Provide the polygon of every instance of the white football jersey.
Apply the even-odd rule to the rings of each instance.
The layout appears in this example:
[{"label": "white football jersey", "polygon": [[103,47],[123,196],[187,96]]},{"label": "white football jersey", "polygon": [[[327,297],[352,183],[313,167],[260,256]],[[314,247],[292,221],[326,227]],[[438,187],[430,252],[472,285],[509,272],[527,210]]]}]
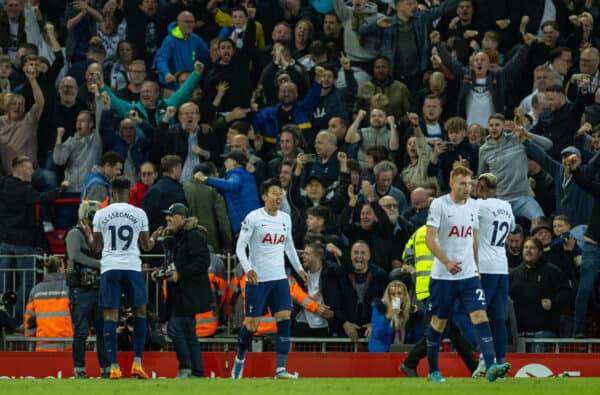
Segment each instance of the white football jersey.
[{"label": "white football jersey", "polygon": [[461,263],[461,271],[454,275],[448,271],[444,264],[435,257],[432,268],[431,279],[460,280],[477,276],[477,270],[474,257],[474,232],[479,229],[477,203],[472,199],[468,199],[466,203],[461,205],[453,202],[448,194],[435,199],[430,206],[427,226],[437,228],[437,239],[443,253],[450,259]]},{"label": "white football jersey", "polygon": [[[254,270],[257,274],[259,282],[287,279],[285,270],[284,251],[297,273],[303,270],[301,263],[293,243],[292,234],[291,220],[289,215],[279,210],[275,216],[268,215],[262,207],[249,213],[243,221],[236,247],[236,254],[242,267],[246,273],[250,270]],[[249,250],[249,259],[246,252],[246,245]]]},{"label": "white football jersey", "polygon": [[508,261],[506,255],[505,243],[509,232],[514,230],[516,225],[514,216],[510,204],[506,201],[495,198],[477,200],[479,211],[479,265],[480,273],[491,274],[508,274]]},{"label": "white football jersey", "polygon": [[102,233],[103,245],[101,264],[101,273],[111,270],[128,270],[141,271],[141,265],[140,252],[138,246],[139,234],[144,231],[149,231],[147,214],[141,209],[126,203],[114,203],[96,212],[93,221],[93,232]]}]

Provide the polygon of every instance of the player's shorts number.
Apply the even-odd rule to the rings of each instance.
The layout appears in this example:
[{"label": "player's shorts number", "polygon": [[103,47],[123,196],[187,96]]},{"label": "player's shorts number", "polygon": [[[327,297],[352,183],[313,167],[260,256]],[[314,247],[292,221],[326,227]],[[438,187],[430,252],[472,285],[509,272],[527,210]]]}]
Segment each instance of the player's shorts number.
[{"label": "player's shorts number", "polygon": [[491,241],[491,246],[504,247],[506,239],[508,234],[509,228],[509,222],[504,222],[494,221],[493,224],[494,228]]},{"label": "player's shorts number", "polygon": [[119,244],[126,243],[121,246],[121,250],[127,250],[130,246],[133,240],[133,235],[134,233],[132,227],[128,225],[122,225],[118,229],[114,226],[110,226],[108,227],[111,234],[111,248],[113,251],[117,250],[117,238],[120,242]]},{"label": "player's shorts number", "polygon": [[483,289],[479,288],[475,290],[475,292],[478,296],[478,301],[484,301],[485,303],[485,297]]}]

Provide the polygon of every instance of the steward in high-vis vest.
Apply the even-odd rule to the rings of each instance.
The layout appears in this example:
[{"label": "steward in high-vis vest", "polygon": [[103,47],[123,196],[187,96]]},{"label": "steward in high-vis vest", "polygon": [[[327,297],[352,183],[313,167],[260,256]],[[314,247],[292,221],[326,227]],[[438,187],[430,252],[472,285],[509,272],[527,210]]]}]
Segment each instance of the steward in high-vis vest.
[{"label": "steward in high-vis vest", "polygon": [[[245,292],[247,280],[246,275],[239,264],[234,270],[234,271],[226,298],[226,303],[232,305],[235,310],[238,307],[243,310],[245,309]],[[254,335],[255,336],[259,336],[276,333],[277,329],[276,321],[269,309],[261,318],[258,328]],[[241,303],[237,303],[237,297],[241,295]],[[245,311],[241,311],[241,316],[245,316]],[[239,312],[236,311],[237,316]]]},{"label": "steward in high-vis vest", "polygon": [[60,259],[52,256],[44,264],[46,271],[43,281],[35,286],[31,291],[24,315],[25,336],[32,337],[57,338],[65,338],[65,341],[38,341],[36,345],[36,351],[60,351],[71,350],[71,346],[65,346],[66,342],[70,342],[73,335],[71,316],[69,307],[70,303],[69,290]]},{"label": "steward in high-vis vest", "polygon": [[219,315],[224,305],[226,298],[226,294],[228,287],[226,279],[226,270],[222,260],[215,254],[211,252],[211,262],[209,269],[208,276],[212,291],[215,297],[215,304],[214,308],[208,311],[196,314],[196,333],[197,337],[208,337],[214,335],[218,329],[219,321]]},{"label": "steward in high-vis vest", "polygon": [[417,300],[422,301],[429,297],[429,286],[431,269],[433,264],[433,255],[425,243],[426,231],[427,227],[423,225],[415,231],[406,244],[402,257],[405,264],[413,265],[416,273],[415,286],[415,291]]}]

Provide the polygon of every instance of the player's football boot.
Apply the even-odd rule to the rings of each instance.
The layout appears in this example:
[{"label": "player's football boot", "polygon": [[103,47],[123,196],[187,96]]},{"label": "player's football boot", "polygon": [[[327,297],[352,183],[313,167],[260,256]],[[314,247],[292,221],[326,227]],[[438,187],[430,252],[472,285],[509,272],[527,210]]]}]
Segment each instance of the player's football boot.
[{"label": "player's football boot", "polygon": [[243,376],[243,371],[245,360],[239,360],[237,357],[234,359],[234,363],[231,374],[232,379],[241,379]]},{"label": "player's football boot", "polygon": [[510,372],[512,365],[509,363],[498,364],[499,368],[499,373],[498,378],[502,379],[503,378]]},{"label": "player's football boot", "polygon": [[120,370],[119,366],[115,365],[114,365],[110,367],[109,379],[113,380],[120,379],[122,376],[121,370]]},{"label": "player's football boot", "polygon": [[485,377],[486,373],[486,369],[485,360],[481,359],[480,359],[477,367],[474,372],[473,370],[472,377],[474,378],[478,378]]},{"label": "player's football boot", "polygon": [[490,382],[492,382],[499,378],[503,378],[510,370],[511,368],[511,364],[509,363],[506,363],[502,364],[493,364],[486,372],[486,379]]},{"label": "player's football boot", "polygon": [[131,369],[131,373],[130,373],[132,378],[136,377],[139,379],[148,379],[149,377],[148,375],[143,368],[142,365],[134,362],[132,365]]},{"label": "player's football boot", "polygon": [[436,372],[429,373],[427,377],[427,381],[441,383],[446,382],[446,381],[441,375],[439,371],[434,371]]},{"label": "player's football boot", "polygon": [[275,379],[294,380],[298,379],[298,374],[297,372],[293,374],[289,373],[286,369],[280,369],[282,370],[277,370],[274,377]]}]

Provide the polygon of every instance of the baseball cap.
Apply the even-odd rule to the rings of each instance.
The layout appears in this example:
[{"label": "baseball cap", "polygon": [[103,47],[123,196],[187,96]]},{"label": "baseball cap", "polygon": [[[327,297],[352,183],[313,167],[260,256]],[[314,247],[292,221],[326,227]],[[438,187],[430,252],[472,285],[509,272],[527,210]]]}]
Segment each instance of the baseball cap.
[{"label": "baseball cap", "polygon": [[483,173],[478,177],[478,181],[479,180],[485,179],[489,188],[496,188],[497,184],[497,177],[492,173]]},{"label": "baseball cap", "polygon": [[552,227],[549,224],[545,223],[541,223],[532,228],[530,233],[532,236],[536,234],[539,231],[543,229],[547,229],[551,234],[553,231]]},{"label": "baseball cap", "polygon": [[578,156],[579,157],[581,157],[581,153],[579,149],[573,146],[568,146],[561,151],[561,156],[569,155],[574,154]]},{"label": "baseball cap", "polygon": [[305,182],[305,185],[307,185],[309,184],[311,180],[315,180],[321,184],[322,185],[324,184],[322,179],[318,176],[314,174],[308,177]]},{"label": "baseball cap", "polygon": [[240,166],[245,167],[248,162],[248,158],[244,152],[233,150],[227,155],[227,159],[231,159],[236,161]]},{"label": "baseball cap", "polygon": [[166,210],[161,211],[165,214],[170,215],[181,215],[185,217],[189,216],[188,215],[188,210],[187,206],[181,203],[174,203]]}]

